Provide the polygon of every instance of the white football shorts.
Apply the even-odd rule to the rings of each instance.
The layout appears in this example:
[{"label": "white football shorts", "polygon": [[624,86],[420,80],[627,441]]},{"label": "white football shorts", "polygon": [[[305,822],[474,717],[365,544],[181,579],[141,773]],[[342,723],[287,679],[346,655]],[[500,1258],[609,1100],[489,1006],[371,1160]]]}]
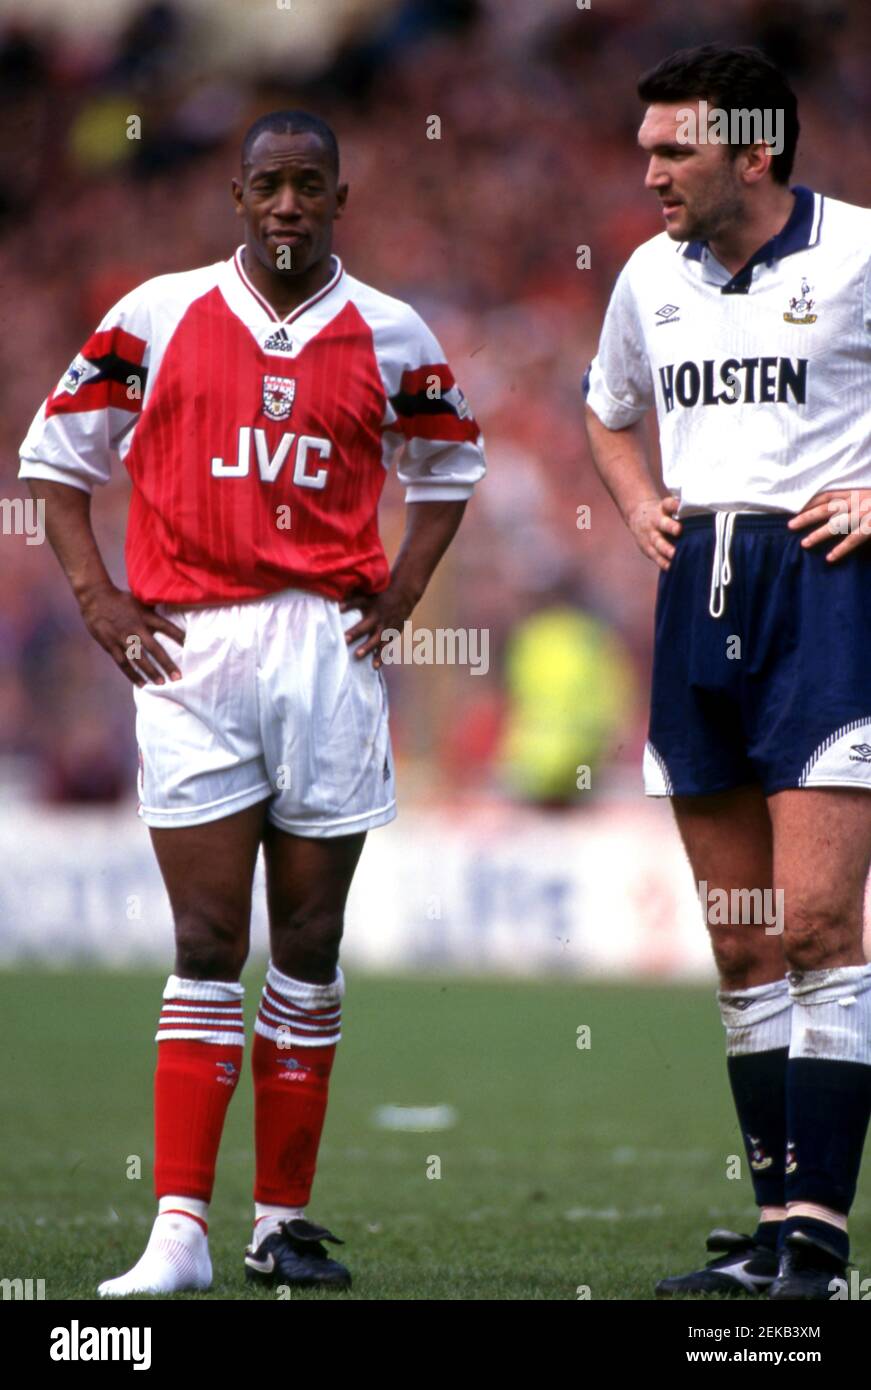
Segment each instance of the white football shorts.
[{"label": "white football shorts", "polygon": [[371,655],[358,661],[343,636],[360,618],[359,608],[342,613],[337,602],[312,593],[290,589],[266,597],[227,605],[185,609],[156,605],[156,610],[186,632],[183,646],[164,633],[155,634],[182,672],[182,680],[134,687],[139,765],[139,814],[148,826],[166,828],[198,825],[222,818],[269,798],[268,819],[283,831],[307,837],[332,837],[365,831],[395,818],[394,769],[389,737],[387,693],[382,671],[374,669]]}]

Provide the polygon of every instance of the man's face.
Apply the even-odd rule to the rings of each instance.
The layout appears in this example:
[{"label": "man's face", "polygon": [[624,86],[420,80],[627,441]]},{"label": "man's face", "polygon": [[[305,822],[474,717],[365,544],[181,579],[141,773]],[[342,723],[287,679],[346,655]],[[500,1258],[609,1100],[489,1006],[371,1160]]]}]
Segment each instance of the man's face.
[{"label": "man's face", "polygon": [[331,252],[333,222],[341,215],[347,196],[347,184],[339,185],[322,141],[314,133],[286,134],[266,131],[257,138],[251,151],[251,161],[243,170],[243,181],[232,180],[237,213],[244,219],[247,248],[270,270],[290,275],[301,274]]},{"label": "man's face", "polygon": [[744,210],[744,194],[739,175],[741,154],[732,159],[729,145],[718,143],[689,143],[677,137],[687,121],[677,113],[695,109],[697,130],[700,135],[703,131],[698,101],[684,101],[673,104],[652,104],[647,110],[638,135],[638,144],[650,156],[645,186],[657,193],[662,207],[666,232],[675,241],[697,240],[712,241],[726,228],[742,218]]}]

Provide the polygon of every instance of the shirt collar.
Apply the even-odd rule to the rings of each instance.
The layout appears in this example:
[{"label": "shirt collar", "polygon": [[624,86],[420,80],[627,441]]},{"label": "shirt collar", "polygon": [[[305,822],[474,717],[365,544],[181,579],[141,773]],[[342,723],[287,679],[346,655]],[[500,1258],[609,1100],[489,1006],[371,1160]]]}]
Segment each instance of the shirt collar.
[{"label": "shirt collar", "polygon": [[232,262],[238,275],[245,287],[273,321],[282,325],[289,324],[327,296],[338,284],[345,272],[339,256],[332,255],[334,269],[330,280],[314,294],[283,318],[279,316],[262,294],[255,288],[244,268],[242,257],[244,246],[240,245],[236,250]]},{"label": "shirt collar", "polygon": [[[709,277],[719,282],[723,293],[747,293],[752,282],[754,267],[764,263],[770,265],[775,261],[818,244],[822,220],[824,197],[799,184],[792,189],[795,200],[791,214],[783,228],[756,251],[741,269],[722,283],[723,272]],[[692,240],[685,244],[683,254],[685,258],[698,261],[712,269],[719,266],[709,249],[707,242]]]}]

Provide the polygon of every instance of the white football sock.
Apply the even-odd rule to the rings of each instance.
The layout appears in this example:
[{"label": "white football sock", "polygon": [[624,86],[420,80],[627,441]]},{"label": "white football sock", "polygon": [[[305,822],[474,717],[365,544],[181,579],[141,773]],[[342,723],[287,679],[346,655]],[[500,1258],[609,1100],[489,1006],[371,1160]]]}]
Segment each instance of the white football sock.
[{"label": "white football sock", "polygon": [[158,1204],[158,1214],[162,1215],[172,1211],[185,1213],[197,1219],[207,1234],[207,1221],[209,1206],[209,1201],[183,1196],[166,1195],[160,1198]]},{"label": "white football sock", "polygon": [[871,1066],[871,964],[859,966],[834,967],[811,971],[791,971],[787,977],[793,1006],[790,1057],[852,1062]]},{"label": "white football sock", "polygon": [[255,1214],[254,1233],[252,1237],[252,1246],[256,1248],[265,1238],[278,1230],[281,1223],[297,1219],[305,1219],[305,1209],[301,1207],[286,1207],[259,1203],[255,1203]]},{"label": "white football sock", "polygon": [[145,1251],[135,1266],[124,1275],[101,1283],[97,1291],[100,1296],[118,1297],[138,1293],[171,1293],[187,1290],[204,1290],[210,1287],[212,1280],[212,1269],[206,1232],[201,1223],[192,1216],[173,1210],[161,1212],[156,1219]]},{"label": "white football sock", "polygon": [[792,1002],[788,981],[780,979],[773,982],[738,990],[720,990],[717,995],[727,1039],[727,1056],[741,1056],[790,1047]]}]

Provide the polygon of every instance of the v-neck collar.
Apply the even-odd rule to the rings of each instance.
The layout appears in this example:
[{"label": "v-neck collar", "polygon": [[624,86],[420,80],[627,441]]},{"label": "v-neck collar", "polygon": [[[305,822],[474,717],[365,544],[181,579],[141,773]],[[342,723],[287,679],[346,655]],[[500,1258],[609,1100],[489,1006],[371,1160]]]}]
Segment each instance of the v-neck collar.
[{"label": "v-neck collar", "polygon": [[243,244],[236,249],[233,260],[238,275],[247,290],[269,316],[272,321],[283,326],[291,323],[302,314],[324,298],[336,287],[345,272],[342,263],[337,255],[332,256],[336,269],[328,283],[301,304],[296,307],[282,319],[265,298],[255,287],[248,276],[242,262]]}]

